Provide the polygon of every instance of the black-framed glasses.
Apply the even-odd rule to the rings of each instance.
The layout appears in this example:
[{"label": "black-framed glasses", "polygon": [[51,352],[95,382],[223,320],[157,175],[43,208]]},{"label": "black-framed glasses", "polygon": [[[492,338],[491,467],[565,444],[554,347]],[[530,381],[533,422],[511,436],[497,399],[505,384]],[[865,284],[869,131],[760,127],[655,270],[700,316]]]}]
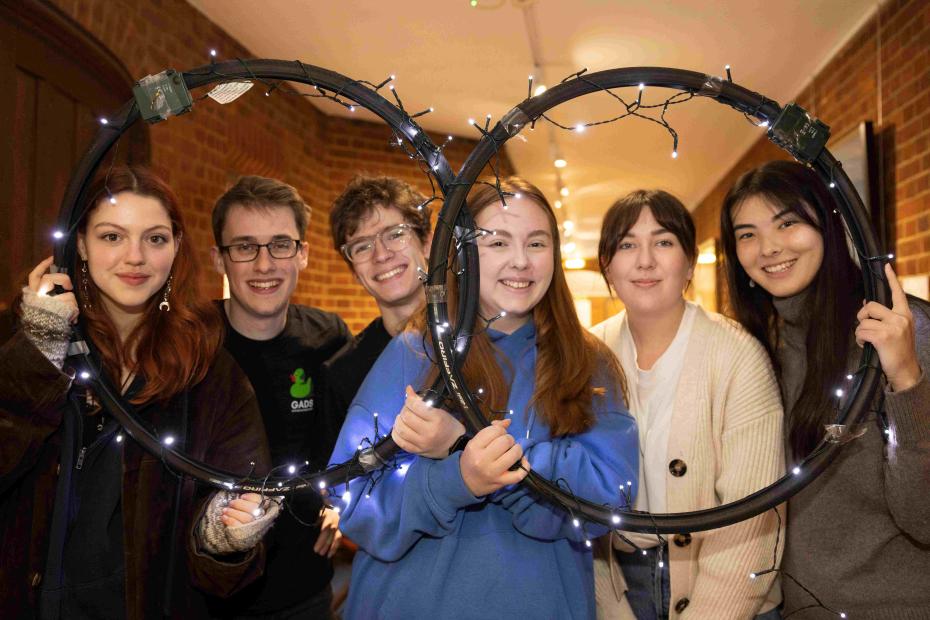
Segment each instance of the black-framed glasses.
[{"label": "black-framed glasses", "polygon": [[406,223],[386,228],[375,235],[359,238],[343,245],[339,248],[351,263],[363,263],[369,261],[374,256],[375,244],[379,240],[388,251],[396,252],[404,249],[415,233],[414,227]]},{"label": "black-framed glasses", "polygon": [[276,239],[264,244],[245,242],[223,246],[219,246],[221,250],[226,252],[232,262],[250,262],[255,260],[258,256],[261,248],[266,248],[272,258],[279,259],[285,259],[294,257],[298,252],[301,242],[300,240],[290,239]]}]

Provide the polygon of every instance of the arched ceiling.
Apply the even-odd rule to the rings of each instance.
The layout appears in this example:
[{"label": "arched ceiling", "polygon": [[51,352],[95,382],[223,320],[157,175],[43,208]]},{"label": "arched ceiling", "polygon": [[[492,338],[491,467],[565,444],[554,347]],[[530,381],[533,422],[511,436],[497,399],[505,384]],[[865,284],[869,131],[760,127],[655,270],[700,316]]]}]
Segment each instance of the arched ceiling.
[{"label": "arched ceiling", "polygon": [[[473,8],[468,0],[404,0],[399,2],[280,0],[189,0],[191,4],[259,57],[296,59],[376,82],[393,73],[406,106],[413,111],[435,106],[436,111],[419,119],[427,129],[459,135],[477,135],[466,120],[491,114],[496,120],[526,96],[528,74],[550,85],[585,66],[590,71],[627,66],[670,66],[722,76],[726,64],[732,65],[733,80],[782,103],[789,103],[878,6],[874,0],[623,0],[488,0]],[[559,154],[568,164],[558,171],[569,190],[561,214],[575,223],[575,253],[588,259],[594,255],[601,214],[618,196],[640,187],[668,189],[690,206],[697,204],[761,133],[734,111],[708,100],[694,100],[669,112],[667,117],[681,136],[678,159],[671,159],[672,141],[661,126],[631,119],[578,134],[541,127],[507,146],[518,172],[541,187],[554,200],[559,199],[554,158]],[[602,94],[562,106],[552,114],[568,124],[614,116],[618,107]],[[661,101],[666,95],[647,88],[643,102]],[[324,101],[320,106],[330,115],[348,112]]]}]

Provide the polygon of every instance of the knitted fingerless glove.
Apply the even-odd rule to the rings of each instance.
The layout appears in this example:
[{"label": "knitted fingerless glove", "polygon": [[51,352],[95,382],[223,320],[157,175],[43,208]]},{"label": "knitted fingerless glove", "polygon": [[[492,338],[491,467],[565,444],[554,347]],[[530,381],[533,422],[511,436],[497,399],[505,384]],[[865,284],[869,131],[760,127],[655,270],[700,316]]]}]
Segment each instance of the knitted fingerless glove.
[{"label": "knitted fingerless glove", "polygon": [[262,507],[265,511],[263,515],[248,523],[231,526],[226,526],[221,519],[223,509],[228,503],[227,497],[234,497],[224,492],[215,494],[208,505],[204,514],[200,520],[196,530],[201,547],[212,555],[221,555],[248,551],[259,542],[273,523],[280,510],[278,503],[269,499],[262,503]]},{"label": "knitted fingerless glove", "polygon": [[58,300],[53,296],[39,295],[28,287],[24,287],[21,311],[21,326],[27,337],[52,364],[61,370],[67,352],[71,329],[71,321],[75,313],[73,306]]}]

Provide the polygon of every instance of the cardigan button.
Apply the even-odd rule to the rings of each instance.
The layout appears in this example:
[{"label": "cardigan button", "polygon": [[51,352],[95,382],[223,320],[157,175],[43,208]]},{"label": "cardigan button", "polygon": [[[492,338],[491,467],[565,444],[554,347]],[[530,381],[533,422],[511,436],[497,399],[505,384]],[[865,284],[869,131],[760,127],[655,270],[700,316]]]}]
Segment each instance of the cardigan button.
[{"label": "cardigan button", "polygon": [[42,575],[38,572],[34,572],[32,576],[31,583],[32,587],[37,587],[40,583],[42,579]]},{"label": "cardigan button", "polygon": [[672,475],[676,477],[681,477],[686,473],[687,469],[685,462],[680,459],[675,459],[669,463],[669,470]]},{"label": "cardigan button", "polygon": [[688,606],[690,602],[687,597],[683,597],[677,601],[675,605],[675,609],[676,613],[682,613]]},{"label": "cardigan button", "polygon": [[685,547],[691,544],[692,538],[690,534],[686,533],[684,534],[676,534],[673,538],[674,544],[679,547]]}]

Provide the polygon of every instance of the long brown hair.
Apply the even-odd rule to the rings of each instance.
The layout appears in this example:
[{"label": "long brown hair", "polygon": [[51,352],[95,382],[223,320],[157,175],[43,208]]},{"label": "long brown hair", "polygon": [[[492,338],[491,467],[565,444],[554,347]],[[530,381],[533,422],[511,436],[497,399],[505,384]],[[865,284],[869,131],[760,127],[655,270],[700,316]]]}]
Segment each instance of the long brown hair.
[{"label": "long brown hair", "polygon": [[[780,340],[780,323],[772,295],[759,286],[750,286],[750,278],[738,260],[733,220],[734,210],[750,197],[760,197],[778,208],[787,208],[821,234],[824,247],[823,262],[809,288],[805,301],[804,315],[810,318],[806,341],[807,358],[810,362],[799,399],[787,414],[788,442],[795,456],[807,455],[823,437],[825,424],[831,423],[834,415],[833,393],[845,373],[856,316],[863,295],[861,273],[849,253],[844,227],[833,198],[821,179],[814,171],[796,162],[772,161],[743,175],[725,196],[721,212],[721,232],[730,307],[735,318],[765,346],[779,375],[781,374],[776,354]],[[825,318],[815,322],[814,316]]]},{"label": "long brown hair", "polygon": [[173,236],[180,242],[171,269],[170,311],[158,310],[165,287],[148,300],[146,309],[139,323],[121,344],[114,322],[105,310],[92,277],[81,277],[82,258],[76,253],[71,272],[83,280],[75,286],[86,336],[90,339],[98,352],[104,370],[114,384],[118,384],[124,367],[131,368],[145,379],[145,386],[132,400],[136,405],[150,400],[165,401],[202,380],[221,345],[223,333],[222,319],[214,305],[198,297],[198,266],[187,236],[176,197],[166,183],[149,170],[138,167],[117,167],[95,180],[88,189],[88,207],[77,228],[81,235],[85,233],[89,217],[102,201],[123,191],[157,199],[169,214]]},{"label": "long brown hair", "polygon": [[[616,396],[626,396],[625,378],[618,361],[606,345],[583,328],[577,315],[561,262],[558,224],[552,208],[539,188],[518,177],[510,177],[500,181],[501,190],[514,194],[521,194],[541,207],[549,222],[553,243],[554,267],[552,280],[546,293],[533,310],[532,318],[537,330],[537,356],[534,393],[530,403],[549,428],[553,436],[580,433],[590,428],[595,422],[591,409],[593,396],[602,397],[608,392]],[[487,407],[485,414],[492,419],[500,419],[506,407],[510,389],[495,355],[495,348],[484,329],[476,329],[462,370],[467,386],[484,388],[483,403]],[[494,186],[478,182],[469,195],[466,206],[474,219],[486,208],[499,203],[500,195]],[[458,291],[456,279],[451,277],[448,284],[448,305],[452,316],[457,303]],[[424,314],[418,312],[412,325],[428,337]],[[431,385],[439,370],[433,365],[423,385]],[[607,383],[599,388],[592,385],[594,381]]]}]

